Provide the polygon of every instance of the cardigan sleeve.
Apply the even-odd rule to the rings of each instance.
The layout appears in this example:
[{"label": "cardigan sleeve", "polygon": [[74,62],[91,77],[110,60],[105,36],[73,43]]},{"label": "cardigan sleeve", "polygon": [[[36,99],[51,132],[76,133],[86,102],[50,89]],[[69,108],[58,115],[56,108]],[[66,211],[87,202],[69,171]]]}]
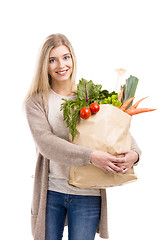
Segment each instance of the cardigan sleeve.
[{"label": "cardigan sleeve", "polygon": [[131,137],[131,141],[132,139],[131,144],[131,150],[132,150],[136,152],[137,152],[138,156],[138,160],[134,163],[134,166],[138,164],[140,157],[142,153],[140,148],[138,146],[134,138],[133,137],[132,135]]},{"label": "cardigan sleeve", "polygon": [[80,146],[76,145],[65,140],[53,134],[50,125],[46,116],[46,113],[42,104],[33,96],[27,100],[25,107],[27,120],[34,140],[39,152],[47,159],[59,162],[66,162],[71,165],[82,166],[88,164],[90,164],[90,156],[93,150]]}]

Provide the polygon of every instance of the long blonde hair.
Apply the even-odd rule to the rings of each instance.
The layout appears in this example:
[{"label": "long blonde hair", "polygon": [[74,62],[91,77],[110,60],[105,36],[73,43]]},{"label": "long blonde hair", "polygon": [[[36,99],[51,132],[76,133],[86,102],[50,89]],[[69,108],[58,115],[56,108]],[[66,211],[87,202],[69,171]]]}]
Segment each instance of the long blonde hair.
[{"label": "long blonde hair", "polygon": [[41,48],[39,56],[39,58],[35,74],[29,90],[24,101],[24,105],[25,103],[29,97],[35,94],[39,94],[42,100],[42,97],[45,97],[48,103],[50,86],[51,82],[51,77],[48,72],[49,56],[51,50],[60,46],[61,45],[65,45],[69,50],[72,58],[73,64],[73,70],[71,76],[71,88],[75,82],[76,72],[76,59],[74,51],[72,46],[67,37],[62,34],[58,33],[57,34],[53,34],[48,36],[45,41]]}]

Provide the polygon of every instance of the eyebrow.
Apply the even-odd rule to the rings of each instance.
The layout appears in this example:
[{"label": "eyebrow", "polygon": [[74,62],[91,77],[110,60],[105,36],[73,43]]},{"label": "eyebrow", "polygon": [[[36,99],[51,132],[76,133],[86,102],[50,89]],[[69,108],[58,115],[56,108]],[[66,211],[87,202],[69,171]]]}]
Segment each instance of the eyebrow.
[{"label": "eyebrow", "polygon": [[[63,54],[63,56],[70,55],[72,54],[68,53],[70,52]],[[56,57],[51,57],[53,56],[49,57],[49,59],[55,58]]]}]

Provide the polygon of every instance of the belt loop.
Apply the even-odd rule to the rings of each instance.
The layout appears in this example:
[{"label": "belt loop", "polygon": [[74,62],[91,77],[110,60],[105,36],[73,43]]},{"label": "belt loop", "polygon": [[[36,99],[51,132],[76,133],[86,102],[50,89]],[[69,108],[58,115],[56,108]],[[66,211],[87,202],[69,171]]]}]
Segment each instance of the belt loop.
[{"label": "belt loop", "polygon": [[72,196],[70,196],[69,201],[71,204],[72,200]]}]

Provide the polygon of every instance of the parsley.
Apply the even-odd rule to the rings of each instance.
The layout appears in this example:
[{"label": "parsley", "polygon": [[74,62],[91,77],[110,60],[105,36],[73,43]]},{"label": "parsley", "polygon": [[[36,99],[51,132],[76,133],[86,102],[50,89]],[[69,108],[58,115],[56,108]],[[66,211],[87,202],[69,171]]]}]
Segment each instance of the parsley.
[{"label": "parsley", "polygon": [[73,141],[76,135],[76,125],[80,117],[79,114],[81,108],[84,107],[89,107],[89,104],[83,99],[84,100],[80,100],[77,96],[77,99],[75,100],[71,100],[61,99],[64,100],[64,103],[61,104],[61,106],[60,110],[63,111],[63,117],[65,122],[66,120],[67,126],[69,129],[70,134],[71,132],[72,137],[72,141]]}]

